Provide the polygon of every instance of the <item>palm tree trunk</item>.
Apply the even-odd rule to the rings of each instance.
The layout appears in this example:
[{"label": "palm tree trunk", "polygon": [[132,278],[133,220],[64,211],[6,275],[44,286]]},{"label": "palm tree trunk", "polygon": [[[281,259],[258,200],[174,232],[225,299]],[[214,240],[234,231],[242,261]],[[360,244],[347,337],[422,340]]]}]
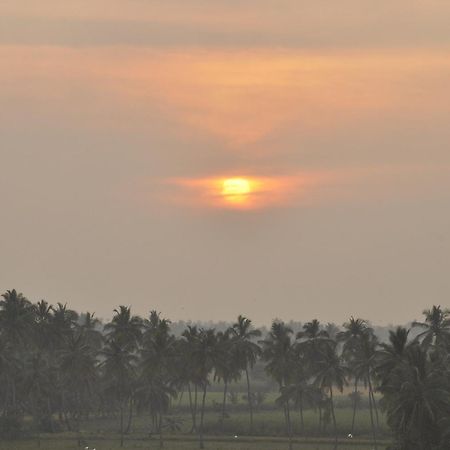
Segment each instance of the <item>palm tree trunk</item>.
[{"label": "palm tree trunk", "polygon": [[160,439],[160,448],[164,448],[163,433],[162,413],[160,413],[159,427]]},{"label": "palm tree trunk", "polygon": [[54,432],[54,428],[52,414],[52,410],[50,401],[50,397],[47,397],[47,408],[49,420],[51,432],[53,433]]},{"label": "palm tree trunk", "polygon": [[375,450],[377,450],[377,441],[375,429],[374,419],[373,415],[373,411],[372,398],[371,391],[370,374],[369,377],[369,405],[371,424],[373,437],[374,445]]},{"label": "palm tree trunk", "polygon": [[200,422],[199,445],[200,449],[204,449],[203,432],[204,415],[207,385],[206,380],[205,383],[203,393]]},{"label": "palm tree trunk", "polygon": [[352,436],[354,432],[355,419],[356,415],[357,400],[358,386],[358,379],[359,378],[355,377],[354,394],[353,414],[352,420],[351,431]]},{"label": "palm tree trunk", "polygon": [[376,422],[377,426],[377,431],[379,431],[379,420],[378,409],[374,395],[374,392],[372,387],[371,392],[373,405],[375,413]]},{"label": "palm tree trunk", "polygon": [[291,425],[290,410],[289,401],[287,401],[286,404],[286,413],[287,427],[289,446],[289,450],[292,450],[292,434]]},{"label": "palm tree trunk", "polygon": [[17,404],[16,397],[16,383],[14,378],[12,381],[12,402],[14,414],[16,414],[16,402]]},{"label": "palm tree trunk", "polygon": [[178,409],[181,405],[181,403],[185,392],[184,389],[181,392],[181,393],[179,397],[178,404]]},{"label": "palm tree trunk", "polygon": [[195,432],[197,432],[197,419],[198,401],[198,388],[197,384],[195,384],[194,399],[194,423],[193,427]]},{"label": "palm tree trunk", "polygon": [[319,405],[319,420],[318,425],[319,435],[321,434],[322,430],[322,408],[320,404]]},{"label": "palm tree trunk", "polygon": [[299,403],[299,407],[301,423],[301,433],[303,436],[304,432],[304,422],[303,399],[303,395],[300,395]]},{"label": "palm tree trunk", "polygon": [[334,405],[333,394],[332,385],[329,386],[330,398],[330,404],[332,417],[333,423],[334,432],[335,436],[335,444],[334,448],[337,449],[338,444],[337,427],[335,414]]},{"label": "palm tree trunk", "polygon": [[249,407],[250,421],[250,436],[253,432],[253,410],[251,394],[250,386],[250,382],[248,368],[246,365],[245,373],[246,371],[247,389],[247,394]]},{"label": "palm tree trunk", "polygon": [[227,393],[228,383],[227,379],[224,379],[224,388],[223,397],[222,412],[222,416],[221,429],[223,432],[224,424],[226,409],[226,397]]},{"label": "palm tree trunk", "polygon": [[133,400],[131,396],[130,398],[129,407],[129,411],[127,427],[125,432],[127,435],[130,431],[132,422],[133,412]]},{"label": "palm tree trunk", "polygon": [[196,416],[193,403],[192,396],[191,388],[190,383],[188,383],[188,387],[189,401],[190,409],[192,417],[192,427],[190,432],[192,433],[196,432]]},{"label": "palm tree trunk", "polygon": [[123,404],[121,401],[120,410],[120,446],[123,447],[124,441],[124,409]]}]

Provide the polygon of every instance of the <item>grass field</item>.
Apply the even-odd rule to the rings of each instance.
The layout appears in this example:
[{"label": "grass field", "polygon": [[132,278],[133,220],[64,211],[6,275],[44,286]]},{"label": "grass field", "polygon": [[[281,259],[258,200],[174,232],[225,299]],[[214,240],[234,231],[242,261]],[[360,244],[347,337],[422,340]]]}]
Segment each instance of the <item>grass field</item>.
[{"label": "grass field", "polygon": [[[288,450],[288,444],[287,440],[263,439],[254,439],[252,440],[239,439],[232,441],[213,439],[205,440],[205,448],[208,450]],[[27,440],[10,442],[6,441],[0,442],[0,449],[9,450],[30,450],[34,449],[49,450],[79,449],[77,441],[72,439],[55,439],[49,440],[43,439],[39,445],[37,440]],[[293,450],[330,450],[334,448],[333,442],[321,440],[309,441],[299,441],[293,440]],[[194,450],[198,449],[198,442],[189,438],[184,439],[181,437],[174,440],[166,440],[163,447],[167,450]],[[157,450],[161,447],[158,439],[151,440],[128,440],[124,442],[124,449],[140,449]],[[121,448],[118,440],[94,439],[88,443],[89,449],[104,450],[115,450]],[[341,450],[371,450],[374,446],[366,441],[355,441],[351,442],[341,441],[338,447]],[[378,448],[384,448],[383,444]]]},{"label": "grass field", "polygon": [[[222,392],[208,392],[206,405],[204,429],[205,435],[205,448],[212,450],[277,450],[288,449],[284,416],[283,411],[275,406],[276,393],[267,394],[263,403],[255,408],[253,432],[249,437],[249,419],[246,400],[241,393],[237,402],[228,406],[228,417],[221,423],[221,410]],[[62,432],[51,434],[41,434],[38,438],[33,432],[31,418],[28,427],[28,438],[15,441],[0,441],[0,450],[25,450],[38,449],[47,450],[86,448],[101,450],[120,449],[119,420],[117,416],[94,417],[81,423],[79,432]],[[369,450],[373,449],[371,423],[369,410],[363,405],[358,409],[355,424],[354,436],[351,440],[346,437],[350,433],[353,412],[348,400],[348,395],[337,396],[336,409],[337,427],[341,450]],[[333,448],[334,436],[331,422],[320,433],[318,428],[319,418],[318,412],[308,408],[304,412],[304,429],[302,433],[299,411],[292,411],[293,450],[324,450]],[[187,393],[172,403],[170,417],[177,420],[181,428],[178,432],[164,433],[165,449],[172,450],[192,450],[198,448],[197,436],[189,433],[192,424]],[[159,435],[150,433],[151,427],[150,416],[144,414],[133,417],[131,432],[125,436],[124,448],[149,449],[160,449]],[[391,435],[380,412],[380,427],[377,435],[386,445],[380,445],[379,450],[384,449],[389,442]]]},{"label": "grass field", "polygon": [[[223,424],[220,424],[221,418],[221,408],[222,392],[208,392],[206,406],[204,430],[209,435],[244,436],[249,434],[249,416],[246,402],[240,395],[238,404],[233,405],[228,404],[227,409],[229,413]],[[270,392],[266,397],[264,403],[254,409],[254,421],[253,434],[261,436],[275,436],[284,437],[286,432],[284,414],[280,408],[275,407],[275,399],[279,394]],[[319,432],[318,428],[319,420],[319,412],[308,408],[304,412],[304,433],[302,434],[300,416],[299,411],[292,411],[291,417],[294,436],[302,435],[314,437],[319,435],[332,436],[333,432],[331,423],[329,423],[325,431]],[[341,395],[336,397],[336,412],[338,435],[345,438],[350,432],[353,412],[347,395]],[[116,433],[118,428],[118,419],[113,417],[99,418],[82,424],[82,430],[89,434],[110,433]],[[188,433],[191,427],[191,418],[187,393],[172,404],[172,416],[178,419],[181,423],[181,432]],[[355,437],[371,438],[372,434],[370,412],[363,406],[357,410],[354,433]],[[133,421],[132,434],[138,434],[147,435],[150,430],[150,418],[144,415],[135,417]],[[384,416],[380,413],[379,418],[380,422],[379,436],[389,437],[390,433],[385,423]]]}]

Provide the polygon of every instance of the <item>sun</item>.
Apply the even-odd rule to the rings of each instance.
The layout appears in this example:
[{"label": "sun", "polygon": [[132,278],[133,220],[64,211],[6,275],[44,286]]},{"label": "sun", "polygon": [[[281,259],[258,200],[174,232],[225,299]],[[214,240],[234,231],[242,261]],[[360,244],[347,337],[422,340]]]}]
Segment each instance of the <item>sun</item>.
[{"label": "sun", "polygon": [[222,188],[222,195],[228,197],[241,196],[245,196],[251,193],[251,185],[249,180],[244,178],[229,178],[224,180],[223,179]]}]

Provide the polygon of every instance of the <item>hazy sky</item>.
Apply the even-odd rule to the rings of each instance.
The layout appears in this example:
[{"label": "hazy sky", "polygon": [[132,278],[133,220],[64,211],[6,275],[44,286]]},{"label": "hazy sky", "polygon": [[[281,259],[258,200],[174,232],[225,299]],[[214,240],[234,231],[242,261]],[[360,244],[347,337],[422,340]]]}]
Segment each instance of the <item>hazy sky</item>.
[{"label": "hazy sky", "polygon": [[[64,301],[79,310],[90,310],[107,319],[118,304],[132,305],[136,313],[146,314],[153,308],[173,319],[230,320],[242,312],[261,325],[274,318],[341,322],[350,315],[366,317],[377,323],[402,323],[420,316],[421,310],[435,303],[450,307],[450,8],[449,0],[313,0],[39,0],[0,0],[0,291],[15,288],[33,300]],[[222,195],[222,179],[244,177],[256,189],[234,204]]]}]

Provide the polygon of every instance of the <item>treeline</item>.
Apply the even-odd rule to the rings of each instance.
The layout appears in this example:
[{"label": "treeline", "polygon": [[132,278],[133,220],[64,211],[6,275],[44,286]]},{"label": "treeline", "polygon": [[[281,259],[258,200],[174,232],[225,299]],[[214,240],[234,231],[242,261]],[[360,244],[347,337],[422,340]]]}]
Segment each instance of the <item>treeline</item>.
[{"label": "treeline", "polygon": [[165,431],[175,431],[179,424],[168,414],[171,401],[184,392],[188,397],[193,434],[197,432],[202,449],[208,386],[214,381],[222,383],[221,426],[227,418],[227,393],[230,383],[242,379],[246,384],[248,408],[248,434],[254,433],[253,409],[256,399],[252,387],[251,372],[256,363],[263,364],[268,377],[276,383],[280,392],[275,404],[284,412],[287,437],[293,438],[292,410],[299,411],[301,423],[300,434],[304,432],[303,409],[313,407],[319,411],[319,420],[330,416],[337,446],[338,433],[334,396],[350,383],[354,392],[351,437],[355,425],[359,388],[366,387],[374,445],[377,449],[381,406],[394,437],[396,450],[441,450],[450,448],[450,312],[436,305],[425,311],[423,322],[414,322],[411,329],[400,327],[389,332],[388,342],[380,343],[369,323],[352,317],[341,327],[322,327],[318,320],[307,321],[296,334],[286,323],[275,321],[265,335],[252,326],[251,320],[241,316],[229,328],[219,330],[188,325],[179,337],[172,334],[170,321],[153,310],[147,319],[132,315],[130,307],[118,306],[110,322],[103,325],[91,313],[79,314],[59,302],[55,307],[42,300],[34,304],[14,289],[3,294],[0,304],[0,432],[3,437],[20,436],[25,417],[31,417],[37,432],[78,431],[81,421],[97,416],[117,415],[122,444],[124,435],[131,430],[134,415],[144,413],[150,414],[151,430],[162,437]]}]

